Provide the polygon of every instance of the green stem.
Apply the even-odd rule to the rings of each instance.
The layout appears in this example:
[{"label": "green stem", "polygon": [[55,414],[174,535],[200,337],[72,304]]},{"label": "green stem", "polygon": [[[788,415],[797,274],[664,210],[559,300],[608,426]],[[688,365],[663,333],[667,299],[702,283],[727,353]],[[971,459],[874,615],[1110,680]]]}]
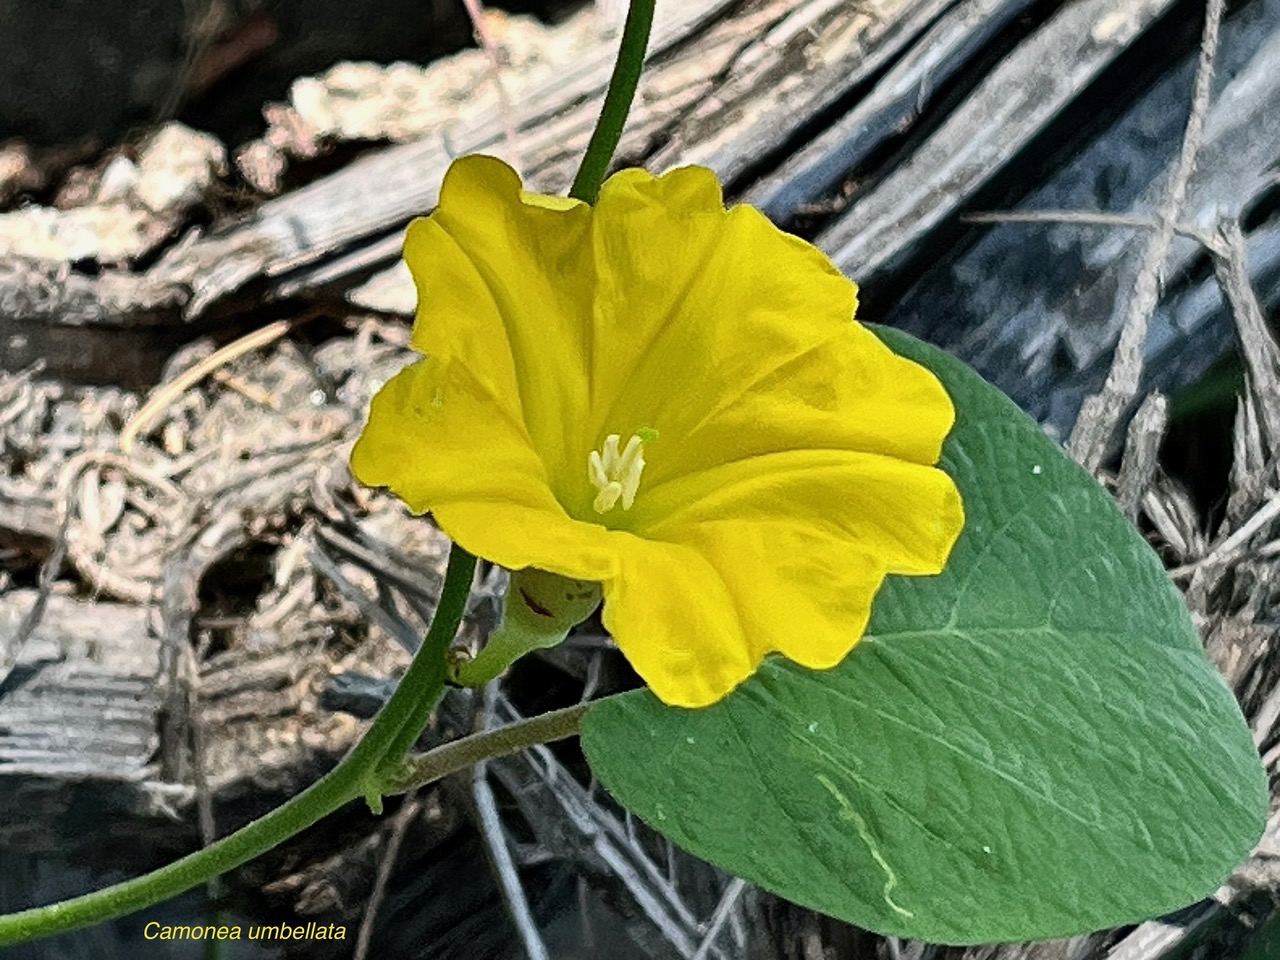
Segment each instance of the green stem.
[{"label": "green stem", "polygon": [[620,43],[620,47],[601,112],[568,196],[590,203],[595,203],[620,139],[642,70],[652,25],[656,0],[631,0]]},{"label": "green stem", "polygon": [[434,782],[452,773],[464,770],[480,762],[514,754],[530,747],[572,737],[580,731],[582,719],[590,707],[601,701],[594,701],[542,714],[495,729],[474,734],[444,744],[426,753],[407,758],[396,775],[387,782],[387,794],[399,794]]},{"label": "green stem", "polygon": [[143,876],[73,899],[0,917],[0,946],[72,930],[125,915],[170,898],[245,863],[285,841],[362,794],[373,803],[382,796],[379,773],[387,763],[398,761],[425,724],[423,704],[435,705],[443,685],[443,650],[458,631],[476,560],[456,545],[451,552],[441,599],[426,639],[401,681],[362,739],[335,768],[305,791],[224,839]]},{"label": "green stem", "polygon": [[0,946],[43,937],[107,921],[159,903],[257,857],[358,796],[362,771],[341,765],[296,797],[226,838],[146,875],[76,898],[0,917]]},{"label": "green stem", "polygon": [[[415,681],[415,689],[422,691],[414,700],[406,700],[408,708],[406,719],[388,744],[379,762],[379,774],[396,768],[420,736],[443,694],[446,675],[446,657],[464,613],[472,582],[476,563],[476,558],[454,544],[451,551],[436,614],[425,638],[410,667],[410,673],[422,663],[420,675]],[[442,620],[442,612],[447,612],[448,622],[437,631],[435,625]]]}]

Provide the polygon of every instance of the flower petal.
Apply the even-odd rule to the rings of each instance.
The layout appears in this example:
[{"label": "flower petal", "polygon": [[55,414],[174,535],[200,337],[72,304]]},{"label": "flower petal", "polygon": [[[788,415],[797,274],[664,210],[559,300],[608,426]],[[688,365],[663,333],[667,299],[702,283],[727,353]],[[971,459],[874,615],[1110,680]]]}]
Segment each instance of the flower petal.
[{"label": "flower petal", "polygon": [[626,533],[610,533],[620,568],[615,578],[604,583],[603,623],[631,665],[663,703],[694,708],[718,701],[753,672],[760,660],[750,649],[734,598],[717,570],[698,551],[685,546],[647,541]]},{"label": "flower petal", "polygon": [[[673,439],[682,446],[679,469],[690,472],[780,451],[805,450],[840,450],[876,454],[910,463],[931,465],[937,462],[943,441],[955,422],[954,406],[933,372],[889,350],[874,334],[856,322],[843,324],[833,335],[745,387],[717,408],[709,408],[688,434]],[[655,445],[649,460],[656,462],[659,451]]]},{"label": "flower petal", "polygon": [[464,363],[432,357],[411,364],[388,381],[372,400],[368,421],[352,452],[351,465],[356,478],[370,486],[387,486],[415,512],[426,512],[443,500],[469,494],[481,499],[514,496],[546,488],[545,470],[520,420],[494,401],[490,390]]},{"label": "flower petal", "polygon": [[683,544],[661,543],[618,532],[611,536],[629,539],[619,551],[620,567],[617,580],[605,584],[604,624],[628,660],[662,702],[675,706],[702,707],[720,700],[754,672],[766,655],[775,651],[810,669],[827,669],[839,663],[863,636],[873,599],[885,576],[883,561],[846,539],[801,523],[770,521],[711,521],[686,530]]},{"label": "flower petal", "polygon": [[[934,574],[941,570],[963,525],[963,509],[956,485],[942,470],[889,457],[841,451],[794,451],[751,458],[674,480],[648,493],[636,535],[686,550],[710,566],[734,603],[743,645],[753,671],[763,657],[773,651],[812,669],[828,669],[841,661],[863,635],[875,596],[886,574]],[[729,691],[724,674],[684,678],[684,683],[722,696]],[[706,631],[699,631],[687,643],[701,643]]]},{"label": "flower petal", "polygon": [[756,666],[767,653],[777,652],[810,669],[829,669],[843,660],[864,634],[873,601],[886,573],[882,559],[844,538],[802,524],[773,520],[764,522],[720,521],[702,524],[686,532],[685,543],[716,568],[736,602],[746,642]]},{"label": "flower petal", "polygon": [[687,531],[704,524],[725,521],[762,523],[780,519],[850,543],[852,548],[877,557],[887,572],[906,575],[932,575],[940,572],[964,523],[962,502],[954,481],[941,469],[880,455],[836,450],[797,450],[753,457],[688,474],[646,491],[643,502],[637,500],[632,529],[641,535],[671,542],[688,543]]},{"label": "flower petal", "polygon": [[492,157],[472,156],[458,159],[446,174],[437,208],[430,218],[413,222],[406,238],[405,257],[418,286],[420,307],[414,330],[413,347],[429,355],[452,357],[465,365],[520,417],[558,485],[561,473],[582,470],[590,440],[581,411],[587,408],[587,354],[589,350],[592,277],[589,234],[591,209],[583,203],[524,192],[516,172]]},{"label": "flower petal", "polygon": [[511,570],[534,568],[572,579],[603,583],[618,575],[619,564],[611,538],[614,534],[599,525],[578,521],[568,516],[555,501],[527,503],[511,498],[498,501],[460,500],[442,504],[432,512],[440,528],[469,551]]},{"label": "flower petal", "polygon": [[523,425],[493,404],[486,388],[476,380],[467,366],[429,358],[410,365],[391,379],[373,399],[369,420],[351,455],[352,473],[365,485],[389,487],[413,512],[432,511],[441,528],[468,551],[512,569],[534,566],[574,578],[601,581],[613,575],[617,566],[604,540],[607,530],[570,519],[550,491],[542,461],[535,452]]},{"label": "flower petal", "polygon": [[684,439],[709,413],[732,404],[743,391],[852,326],[857,290],[817,249],[780,231],[750,207],[725,210],[715,175],[702,168],[681,168],[658,178],[640,171],[625,171],[606,182],[593,216],[597,285],[592,383],[600,433],[628,434],[643,425],[657,428],[663,438]]}]

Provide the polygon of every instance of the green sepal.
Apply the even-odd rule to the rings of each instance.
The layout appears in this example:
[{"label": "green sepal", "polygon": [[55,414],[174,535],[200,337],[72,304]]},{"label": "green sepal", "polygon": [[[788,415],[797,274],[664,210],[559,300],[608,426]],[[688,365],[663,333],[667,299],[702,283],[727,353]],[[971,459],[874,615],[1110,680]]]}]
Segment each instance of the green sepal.
[{"label": "green sepal", "polygon": [[599,584],[567,578],[538,569],[528,568],[512,572],[504,602],[502,622],[489,638],[482,650],[472,659],[453,660],[447,669],[452,683],[467,687],[479,687],[496,678],[516,660],[534,650],[550,648],[562,642],[570,630],[588,617],[600,603],[601,593]]}]

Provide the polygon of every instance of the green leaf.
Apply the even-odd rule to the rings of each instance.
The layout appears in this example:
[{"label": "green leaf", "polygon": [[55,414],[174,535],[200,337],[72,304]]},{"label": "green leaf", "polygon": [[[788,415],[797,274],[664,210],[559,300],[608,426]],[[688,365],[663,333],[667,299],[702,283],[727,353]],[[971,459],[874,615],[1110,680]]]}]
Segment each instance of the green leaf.
[{"label": "green leaf", "polygon": [[816,673],[775,657],[721,704],[701,710],[669,709],[645,690],[602,703],[586,716],[582,739],[592,770],[622,803],[685,849],[796,902],[881,933],[959,944],[1060,937],[1157,916],[1212,893],[1258,839],[1266,812],[1268,787],[1248,730],[1230,691],[1205,656],[1186,610],[1157,557],[1101,489],[1005,397],[953,358],[893,330],[876,331],[890,346],[935,371],[953,396],[959,417],[941,462],[962,489],[968,522],[946,570],[935,578],[891,578],[877,598],[867,635],[840,667]]}]

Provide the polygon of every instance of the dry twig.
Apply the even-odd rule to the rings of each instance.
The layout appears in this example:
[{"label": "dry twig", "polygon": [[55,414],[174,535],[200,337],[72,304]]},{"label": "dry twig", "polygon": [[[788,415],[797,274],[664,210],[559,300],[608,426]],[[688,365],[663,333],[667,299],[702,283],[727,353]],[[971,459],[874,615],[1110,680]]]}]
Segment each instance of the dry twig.
[{"label": "dry twig", "polygon": [[126,454],[130,454],[137,437],[149,427],[154,420],[188,389],[217,370],[241,356],[277,340],[292,328],[294,321],[282,320],[269,324],[226,345],[165,384],[161,385],[129,421],[120,433],[119,447]]},{"label": "dry twig", "polygon": [[[567,856],[580,865],[598,871],[621,885],[664,941],[670,956],[692,960],[705,940],[708,927],[699,920],[676,881],[650,855],[633,829],[593,799],[591,795],[546,747],[533,747],[508,763],[492,763],[493,773],[507,785],[531,828],[556,854]],[[735,943],[727,948],[715,938],[706,945],[708,959],[742,955],[744,945],[737,937],[740,927],[731,924]],[[507,724],[522,718],[512,703],[499,694],[494,697],[494,711]],[[743,905],[743,896],[727,902],[728,922]],[[531,790],[527,773],[531,773],[541,790]]]},{"label": "dry twig", "polygon": [[693,960],[708,960],[716,941],[746,888],[746,882],[740,878],[734,878],[726,888],[722,895]]},{"label": "dry twig", "polygon": [[1168,420],[1167,399],[1161,393],[1151,393],[1144,399],[1128,429],[1125,448],[1117,481],[1116,499],[1122,510],[1131,521],[1136,521],[1143,496],[1150,487],[1158,469],[1159,448]]},{"label": "dry twig", "polygon": [[1248,373],[1250,391],[1254,396],[1266,446],[1265,453],[1273,461],[1280,452],[1280,352],[1265,320],[1259,302],[1248,275],[1245,241],[1239,223],[1234,220],[1223,220],[1218,227],[1216,242],[1209,245],[1216,278],[1235,321],[1242,354]]},{"label": "dry twig", "polygon": [[508,96],[502,77],[502,66],[497,46],[488,27],[481,0],[463,0],[463,4],[472,23],[477,41],[489,60],[492,79],[497,93],[502,130],[508,151],[507,160],[517,172],[523,172],[523,167],[518,146],[513,106]]},{"label": "dry twig", "polygon": [[374,885],[360,923],[352,960],[367,960],[376,918],[385,896],[401,846],[410,826],[424,808],[417,798],[417,790],[407,792],[392,822],[385,849],[379,863]]},{"label": "dry twig", "polygon": [[[471,775],[471,791],[477,814],[478,823],[488,857],[507,911],[516,929],[528,960],[550,960],[550,955],[541,937],[513,859],[492,788],[488,781],[488,764],[483,761],[473,767]],[[480,691],[477,698],[477,733],[490,728],[495,716],[489,691]]]},{"label": "dry twig", "polygon": [[1204,124],[1210,100],[1212,76],[1225,0],[1208,0],[1199,60],[1195,78],[1192,105],[1179,156],[1156,214],[1158,227],[1149,239],[1130,299],[1111,368],[1101,393],[1086,398],[1068,443],[1069,453],[1091,473],[1096,473],[1123,412],[1137,394],[1142,366],[1142,352],[1150,319],[1159,297],[1159,274],[1165,262],[1202,140]]}]

